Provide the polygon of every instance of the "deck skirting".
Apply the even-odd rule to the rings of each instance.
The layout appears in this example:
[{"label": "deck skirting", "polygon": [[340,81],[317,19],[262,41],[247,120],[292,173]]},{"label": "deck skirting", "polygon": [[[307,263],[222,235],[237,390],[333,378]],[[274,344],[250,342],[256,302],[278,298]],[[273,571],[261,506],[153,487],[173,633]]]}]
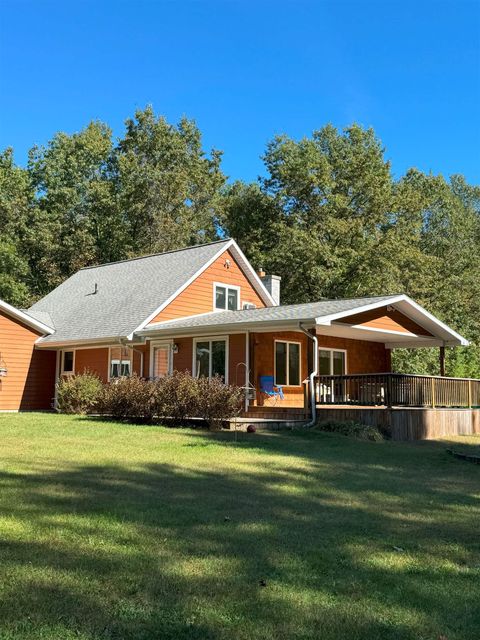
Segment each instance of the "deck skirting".
[{"label": "deck skirting", "polygon": [[462,435],[480,435],[480,408],[467,409],[447,408],[361,407],[339,406],[317,406],[317,422],[336,421],[353,421],[379,427],[389,431],[393,440],[402,441],[409,441],[440,438],[444,437]]}]

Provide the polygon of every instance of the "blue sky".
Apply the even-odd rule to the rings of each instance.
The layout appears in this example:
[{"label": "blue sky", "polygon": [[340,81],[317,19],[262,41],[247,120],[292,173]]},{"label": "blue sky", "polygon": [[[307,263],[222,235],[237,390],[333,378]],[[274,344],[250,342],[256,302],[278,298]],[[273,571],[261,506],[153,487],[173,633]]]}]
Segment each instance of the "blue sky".
[{"label": "blue sky", "polygon": [[107,122],[118,136],[123,132],[123,121],[148,103],[174,123],[184,114],[196,120],[204,135],[204,144],[224,150],[223,170],[233,179],[253,180],[264,171],[260,158],[269,139],[282,132],[298,139],[329,122],[341,128],[355,121],[373,127],[383,142],[396,175],[401,175],[409,166],[446,175],[462,172],[470,182],[480,183],[480,1],[459,0],[450,2],[368,1],[349,2],[240,0],[195,1],[101,0],[26,1],[0,0],[0,148],[13,145],[17,160],[24,164],[29,146],[46,143],[56,131],[76,132],[94,118]]}]

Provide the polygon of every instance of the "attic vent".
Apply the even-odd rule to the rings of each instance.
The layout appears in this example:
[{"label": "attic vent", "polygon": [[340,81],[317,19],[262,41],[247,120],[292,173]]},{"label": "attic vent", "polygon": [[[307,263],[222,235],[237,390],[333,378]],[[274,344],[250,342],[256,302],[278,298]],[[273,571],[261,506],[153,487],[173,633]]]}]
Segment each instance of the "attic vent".
[{"label": "attic vent", "polygon": [[255,309],[256,307],[257,306],[253,303],[248,302],[244,302],[243,304],[243,308],[244,310],[251,309]]}]

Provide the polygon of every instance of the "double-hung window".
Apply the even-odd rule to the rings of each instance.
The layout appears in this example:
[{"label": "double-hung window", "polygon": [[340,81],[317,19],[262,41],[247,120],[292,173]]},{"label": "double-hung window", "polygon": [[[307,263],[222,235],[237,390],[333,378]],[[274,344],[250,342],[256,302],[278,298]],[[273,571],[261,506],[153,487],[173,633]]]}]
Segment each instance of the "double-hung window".
[{"label": "double-hung window", "polygon": [[240,287],[218,283],[214,283],[214,306],[215,310],[239,310],[240,292]]},{"label": "double-hung window", "polygon": [[129,376],[131,375],[132,367],[131,350],[123,347],[114,347],[110,349],[110,379]]},{"label": "double-hung window", "polygon": [[300,359],[301,347],[300,343],[295,342],[275,341],[275,384],[285,386],[300,386],[300,378],[301,372]]},{"label": "double-hung window", "polygon": [[210,378],[216,375],[221,376],[226,383],[227,381],[227,340],[223,338],[202,339],[195,340],[194,345],[194,366],[193,368],[195,377],[206,377]]},{"label": "double-hung window", "polygon": [[346,375],[346,351],[342,350],[336,350],[324,348],[320,348],[318,354],[319,354],[318,365],[318,371],[319,375]]}]

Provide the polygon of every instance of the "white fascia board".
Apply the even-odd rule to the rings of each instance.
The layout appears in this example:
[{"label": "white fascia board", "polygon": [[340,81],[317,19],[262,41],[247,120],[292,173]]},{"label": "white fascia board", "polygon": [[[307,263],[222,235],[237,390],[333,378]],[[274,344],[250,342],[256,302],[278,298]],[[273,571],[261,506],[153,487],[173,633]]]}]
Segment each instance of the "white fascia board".
[{"label": "white fascia board", "polygon": [[278,306],[275,302],[256,272],[243,252],[238,245],[235,240],[231,239],[232,244],[231,246],[238,255],[246,270],[255,283],[257,291],[266,302],[268,303],[267,306]]},{"label": "white fascia board", "polygon": [[51,327],[37,320],[28,314],[16,308],[2,300],[0,300],[0,310],[2,310],[9,315],[21,321],[31,327],[45,334],[49,335],[53,334],[55,330]]},{"label": "white fascia board", "polygon": [[453,339],[445,339],[446,343],[450,342],[452,344],[446,346],[469,346],[469,341],[442,322],[413,300],[407,296],[403,296],[405,304],[406,303],[422,316],[427,318],[436,327],[447,334]]}]

